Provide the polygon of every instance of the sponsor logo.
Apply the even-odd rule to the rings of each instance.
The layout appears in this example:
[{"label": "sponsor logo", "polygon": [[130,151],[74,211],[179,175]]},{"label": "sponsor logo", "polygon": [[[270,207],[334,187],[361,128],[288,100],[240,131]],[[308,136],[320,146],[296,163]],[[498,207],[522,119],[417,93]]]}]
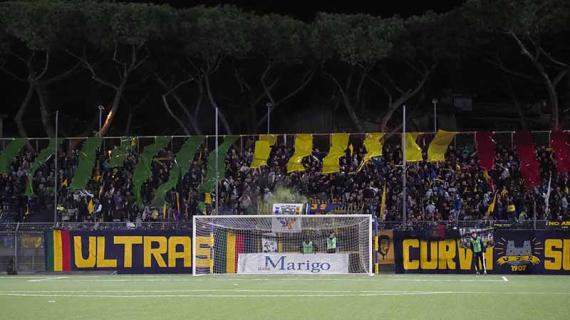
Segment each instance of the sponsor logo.
[{"label": "sponsor logo", "polygon": [[311,262],[309,259],[304,262],[292,262],[286,260],[287,256],[283,255],[278,257],[265,256],[265,263],[264,267],[261,267],[257,270],[262,271],[269,271],[273,270],[286,271],[309,271],[313,273],[318,273],[322,271],[327,271],[331,269],[330,263],[324,262]]},{"label": "sponsor logo", "polygon": [[543,250],[542,243],[533,237],[532,239],[525,240],[518,244],[513,240],[508,240],[504,238],[500,238],[495,247],[496,251],[498,255],[497,264],[501,266],[505,265],[510,267],[511,271],[518,272],[526,271],[529,266],[539,265],[540,261],[539,256],[541,256],[541,251]]}]

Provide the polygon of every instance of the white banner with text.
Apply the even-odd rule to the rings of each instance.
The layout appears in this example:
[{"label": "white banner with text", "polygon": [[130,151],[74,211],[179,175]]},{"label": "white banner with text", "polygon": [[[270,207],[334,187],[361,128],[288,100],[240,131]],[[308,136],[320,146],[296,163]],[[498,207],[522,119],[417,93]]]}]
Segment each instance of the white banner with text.
[{"label": "white banner with text", "polygon": [[328,254],[322,253],[310,254],[292,253],[251,253],[249,254],[239,254],[238,259],[238,273],[243,274],[345,274],[349,272],[349,253],[343,253]]}]

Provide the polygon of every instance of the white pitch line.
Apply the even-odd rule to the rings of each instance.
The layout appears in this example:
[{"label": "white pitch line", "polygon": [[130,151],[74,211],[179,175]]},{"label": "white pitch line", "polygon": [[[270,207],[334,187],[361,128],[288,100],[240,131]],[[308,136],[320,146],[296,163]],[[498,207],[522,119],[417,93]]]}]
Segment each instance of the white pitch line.
[{"label": "white pitch line", "polygon": [[386,279],[386,280],[391,281],[395,281],[416,282],[503,282],[503,280],[497,279],[456,279],[458,280],[450,279]]},{"label": "white pitch line", "polygon": [[506,282],[508,282],[509,281],[506,276],[502,276],[502,279]]},{"label": "white pitch line", "polygon": [[257,298],[267,298],[324,297],[364,297],[387,296],[433,295],[452,295],[461,294],[472,295],[470,294],[478,295],[482,294],[509,295],[570,295],[570,292],[504,292],[488,291],[484,292],[480,291],[420,291],[398,292],[390,292],[376,291],[378,292],[348,293],[333,293],[325,294],[321,293],[269,294],[265,293],[255,294],[206,294],[202,293],[190,294],[133,294],[128,295],[108,294],[52,294],[30,293],[8,293],[0,292],[0,296],[23,297],[59,297],[82,298],[152,298]]},{"label": "white pitch line", "polygon": [[69,277],[45,277],[47,278],[33,279],[27,281],[30,282],[39,282],[55,280],[66,279]]}]

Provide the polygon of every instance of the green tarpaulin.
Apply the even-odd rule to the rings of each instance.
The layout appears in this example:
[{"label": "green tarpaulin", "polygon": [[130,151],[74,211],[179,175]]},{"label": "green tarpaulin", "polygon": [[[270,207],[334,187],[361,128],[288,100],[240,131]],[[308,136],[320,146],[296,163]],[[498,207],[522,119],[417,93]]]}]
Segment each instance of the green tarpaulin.
[{"label": "green tarpaulin", "polygon": [[150,177],[152,173],[151,168],[151,164],[154,157],[158,152],[166,147],[170,140],[168,137],[157,137],[154,143],[150,145],[145,147],[143,153],[140,155],[139,160],[134,170],[133,179],[133,189],[135,197],[135,201],[138,206],[141,207],[143,206],[143,200],[141,194],[141,190],[143,185]]},{"label": "green tarpaulin", "polygon": [[126,159],[128,154],[132,147],[135,140],[135,138],[122,138],[120,145],[116,147],[112,150],[111,155],[109,161],[109,167],[114,168],[122,167]]},{"label": "green tarpaulin", "polygon": [[186,141],[176,155],[174,164],[169,174],[169,178],[166,182],[159,186],[155,192],[154,198],[151,204],[156,207],[161,207],[163,206],[166,193],[175,188],[178,183],[187,172],[194,157],[196,152],[204,140],[204,136],[193,136],[186,140]]},{"label": "green tarpaulin", "polygon": [[[231,146],[237,139],[237,136],[226,136],[222,144],[219,145],[217,150],[211,152],[208,157],[208,161],[206,178],[199,187],[199,191],[202,193],[211,192],[215,188],[215,184],[221,180],[225,175],[225,157]],[[220,175],[216,176],[216,152],[218,155],[218,161],[217,166],[219,174]]]},{"label": "green tarpaulin", "polygon": [[81,150],[79,154],[79,163],[76,171],[71,183],[70,188],[72,190],[84,190],[87,184],[91,178],[96,156],[96,152],[100,147],[103,140],[99,137],[90,137],[84,142]]},{"label": "green tarpaulin", "polygon": [[[54,155],[56,147],[56,139],[50,139],[49,145],[40,152],[28,170],[27,175],[28,179],[27,184],[25,195],[30,196],[28,197],[34,196],[33,183],[33,179],[36,172],[48,159]],[[57,142],[59,145],[62,141],[60,138]]]},{"label": "green tarpaulin", "polygon": [[0,155],[0,174],[8,174],[9,169],[10,165],[26,143],[25,139],[15,139],[10,142],[6,148]]}]

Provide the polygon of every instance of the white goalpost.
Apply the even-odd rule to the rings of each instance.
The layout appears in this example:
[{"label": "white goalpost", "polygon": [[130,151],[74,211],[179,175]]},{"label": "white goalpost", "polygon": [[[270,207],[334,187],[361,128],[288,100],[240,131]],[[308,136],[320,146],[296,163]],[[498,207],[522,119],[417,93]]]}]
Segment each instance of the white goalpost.
[{"label": "white goalpost", "polygon": [[368,274],[373,276],[372,259],[372,215],[354,214],[347,215],[332,214],[328,215],[239,215],[193,216],[192,254],[192,275],[225,274]]}]

